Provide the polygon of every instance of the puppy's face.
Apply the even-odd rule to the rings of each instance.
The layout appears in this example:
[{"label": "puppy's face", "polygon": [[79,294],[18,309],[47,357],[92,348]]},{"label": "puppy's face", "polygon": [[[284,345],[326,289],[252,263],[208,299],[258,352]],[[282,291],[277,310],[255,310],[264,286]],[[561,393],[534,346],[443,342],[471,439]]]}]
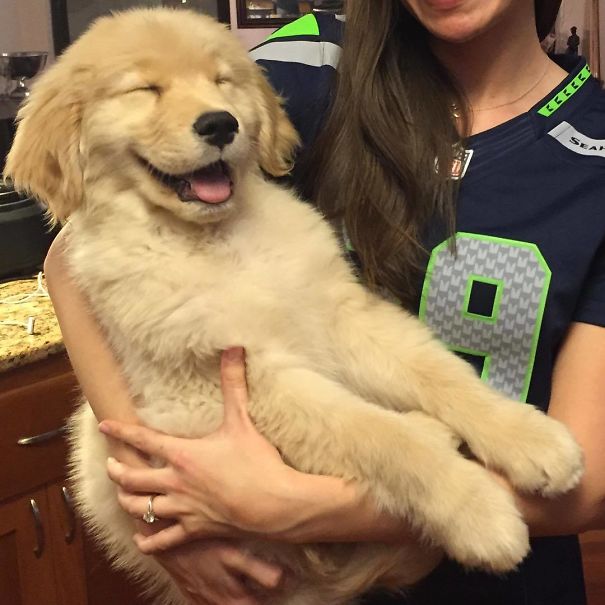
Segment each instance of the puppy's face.
[{"label": "puppy's face", "polygon": [[297,138],[276,97],[257,68],[230,33],[211,19],[188,11],[156,10],[135,10],[98,20],[37,83],[29,100],[20,113],[16,140],[7,162],[7,172],[18,186],[42,198],[59,221],[67,217],[84,198],[87,190],[109,177],[118,188],[136,190],[148,203],[161,206],[185,220],[197,222],[217,221],[233,209],[241,176],[256,163],[272,175],[285,174]]}]

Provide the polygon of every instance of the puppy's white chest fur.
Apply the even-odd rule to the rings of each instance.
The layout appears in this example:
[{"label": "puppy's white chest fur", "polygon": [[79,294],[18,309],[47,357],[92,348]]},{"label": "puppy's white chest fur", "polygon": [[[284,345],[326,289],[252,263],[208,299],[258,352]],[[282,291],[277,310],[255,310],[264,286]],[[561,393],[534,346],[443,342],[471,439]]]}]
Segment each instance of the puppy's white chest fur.
[{"label": "puppy's white chest fur", "polygon": [[[130,195],[124,204],[126,213],[103,216],[83,209],[72,217],[73,227],[70,237],[70,258],[75,276],[91,300],[128,377],[133,394],[141,402],[140,416],[150,425],[172,433],[190,435],[215,429],[222,417],[219,368],[220,351],[230,346],[245,346],[248,355],[285,356],[303,366],[323,371],[329,368],[330,351],[325,338],[332,309],[328,301],[335,286],[334,269],[351,279],[348,268],[338,255],[333,234],[312,208],[255,176],[246,179],[233,219],[211,226],[190,225],[163,213],[138,211],[145,202]],[[322,359],[322,367],[314,368],[313,359]],[[87,209],[96,207],[94,201],[88,201]],[[254,206],[241,197],[255,200]],[[119,261],[120,274],[114,268]]]}]

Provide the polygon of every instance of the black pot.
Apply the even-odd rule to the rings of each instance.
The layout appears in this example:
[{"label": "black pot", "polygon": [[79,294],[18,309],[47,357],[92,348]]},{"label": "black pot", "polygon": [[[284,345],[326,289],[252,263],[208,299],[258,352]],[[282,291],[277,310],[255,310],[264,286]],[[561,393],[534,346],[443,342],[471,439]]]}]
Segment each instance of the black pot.
[{"label": "black pot", "polygon": [[44,210],[35,200],[21,195],[8,186],[0,184],[0,279],[4,279],[32,274],[40,269],[52,241],[58,232],[58,229],[50,229],[44,216]]}]

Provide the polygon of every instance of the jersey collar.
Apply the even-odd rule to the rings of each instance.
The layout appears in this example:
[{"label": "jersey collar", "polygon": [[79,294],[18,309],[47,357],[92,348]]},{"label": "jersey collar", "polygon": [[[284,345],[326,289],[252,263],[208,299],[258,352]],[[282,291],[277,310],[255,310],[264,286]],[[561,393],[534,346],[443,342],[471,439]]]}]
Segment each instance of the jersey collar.
[{"label": "jersey collar", "polygon": [[588,66],[584,58],[580,58],[570,67],[568,58],[559,59],[557,55],[556,62],[564,68],[572,68],[567,77],[546,96],[537,103],[527,112],[522,114],[488,130],[469,137],[466,144],[467,148],[474,148],[489,145],[495,141],[505,146],[509,138],[516,139],[525,131],[525,135],[540,138],[557,125],[566,120],[582,105],[584,100],[600,87],[599,83],[591,74]]},{"label": "jersey collar", "polygon": [[[462,183],[463,187],[477,178],[486,178],[508,155],[517,153],[519,149],[526,148],[534,142],[542,138],[550,131],[561,123],[568,120],[574,112],[585,111],[587,98],[600,89],[600,83],[590,75],[586,62],[583,58],[575,61],[571,66],[558,63],[569,70],[569,75],[556,87],[527,112],[522,114],[488,130],[469,137],[465,143],[465,148],[474,154]],[[568,64],[570,58],[566,57]]]},{"label": "jersey collar", "polygon": [[575,65],[569,66],[565,64],[568,60],[562,54],[558,62],[563,68],[571,67],[569,75],[548,95],[534,106],[528,113],[531,117],[537,132],[538,137],[542,136],[560,123],[565,121],[581,107],[585,108],[584,101],[601,87],[599,83],[591,74],[590,69],[584,58],[579,58]]}]

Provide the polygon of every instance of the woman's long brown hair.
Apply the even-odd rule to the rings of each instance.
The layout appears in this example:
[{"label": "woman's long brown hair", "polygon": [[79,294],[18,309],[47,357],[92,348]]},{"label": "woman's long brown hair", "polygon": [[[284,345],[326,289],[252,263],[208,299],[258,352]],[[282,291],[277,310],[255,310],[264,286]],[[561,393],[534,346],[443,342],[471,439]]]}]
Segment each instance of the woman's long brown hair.
[{"label": "woman's long brown hair", "polygon": [[[462,114],[462,132],[467,128],[465,99],[431,51],[426,30],[414,19],[399,0],[349,0],[348,5],[345,38],[331,110],[318,138],[303,162],[303,190],[329,218],[344,224],[348,236],[360,259],[365,281],[371,287],[385,288],[407,306],[412,306],[416,290],[416,282],[425,252],[421,243],[428,225],[440,220],[449,236],[455,232],[456,181],[450,178],[450,168],[461,147],[460,137],[451,111],[454,104]],[[561,0],[535,0],[539,35],[543,37],[551,30]]]}]

